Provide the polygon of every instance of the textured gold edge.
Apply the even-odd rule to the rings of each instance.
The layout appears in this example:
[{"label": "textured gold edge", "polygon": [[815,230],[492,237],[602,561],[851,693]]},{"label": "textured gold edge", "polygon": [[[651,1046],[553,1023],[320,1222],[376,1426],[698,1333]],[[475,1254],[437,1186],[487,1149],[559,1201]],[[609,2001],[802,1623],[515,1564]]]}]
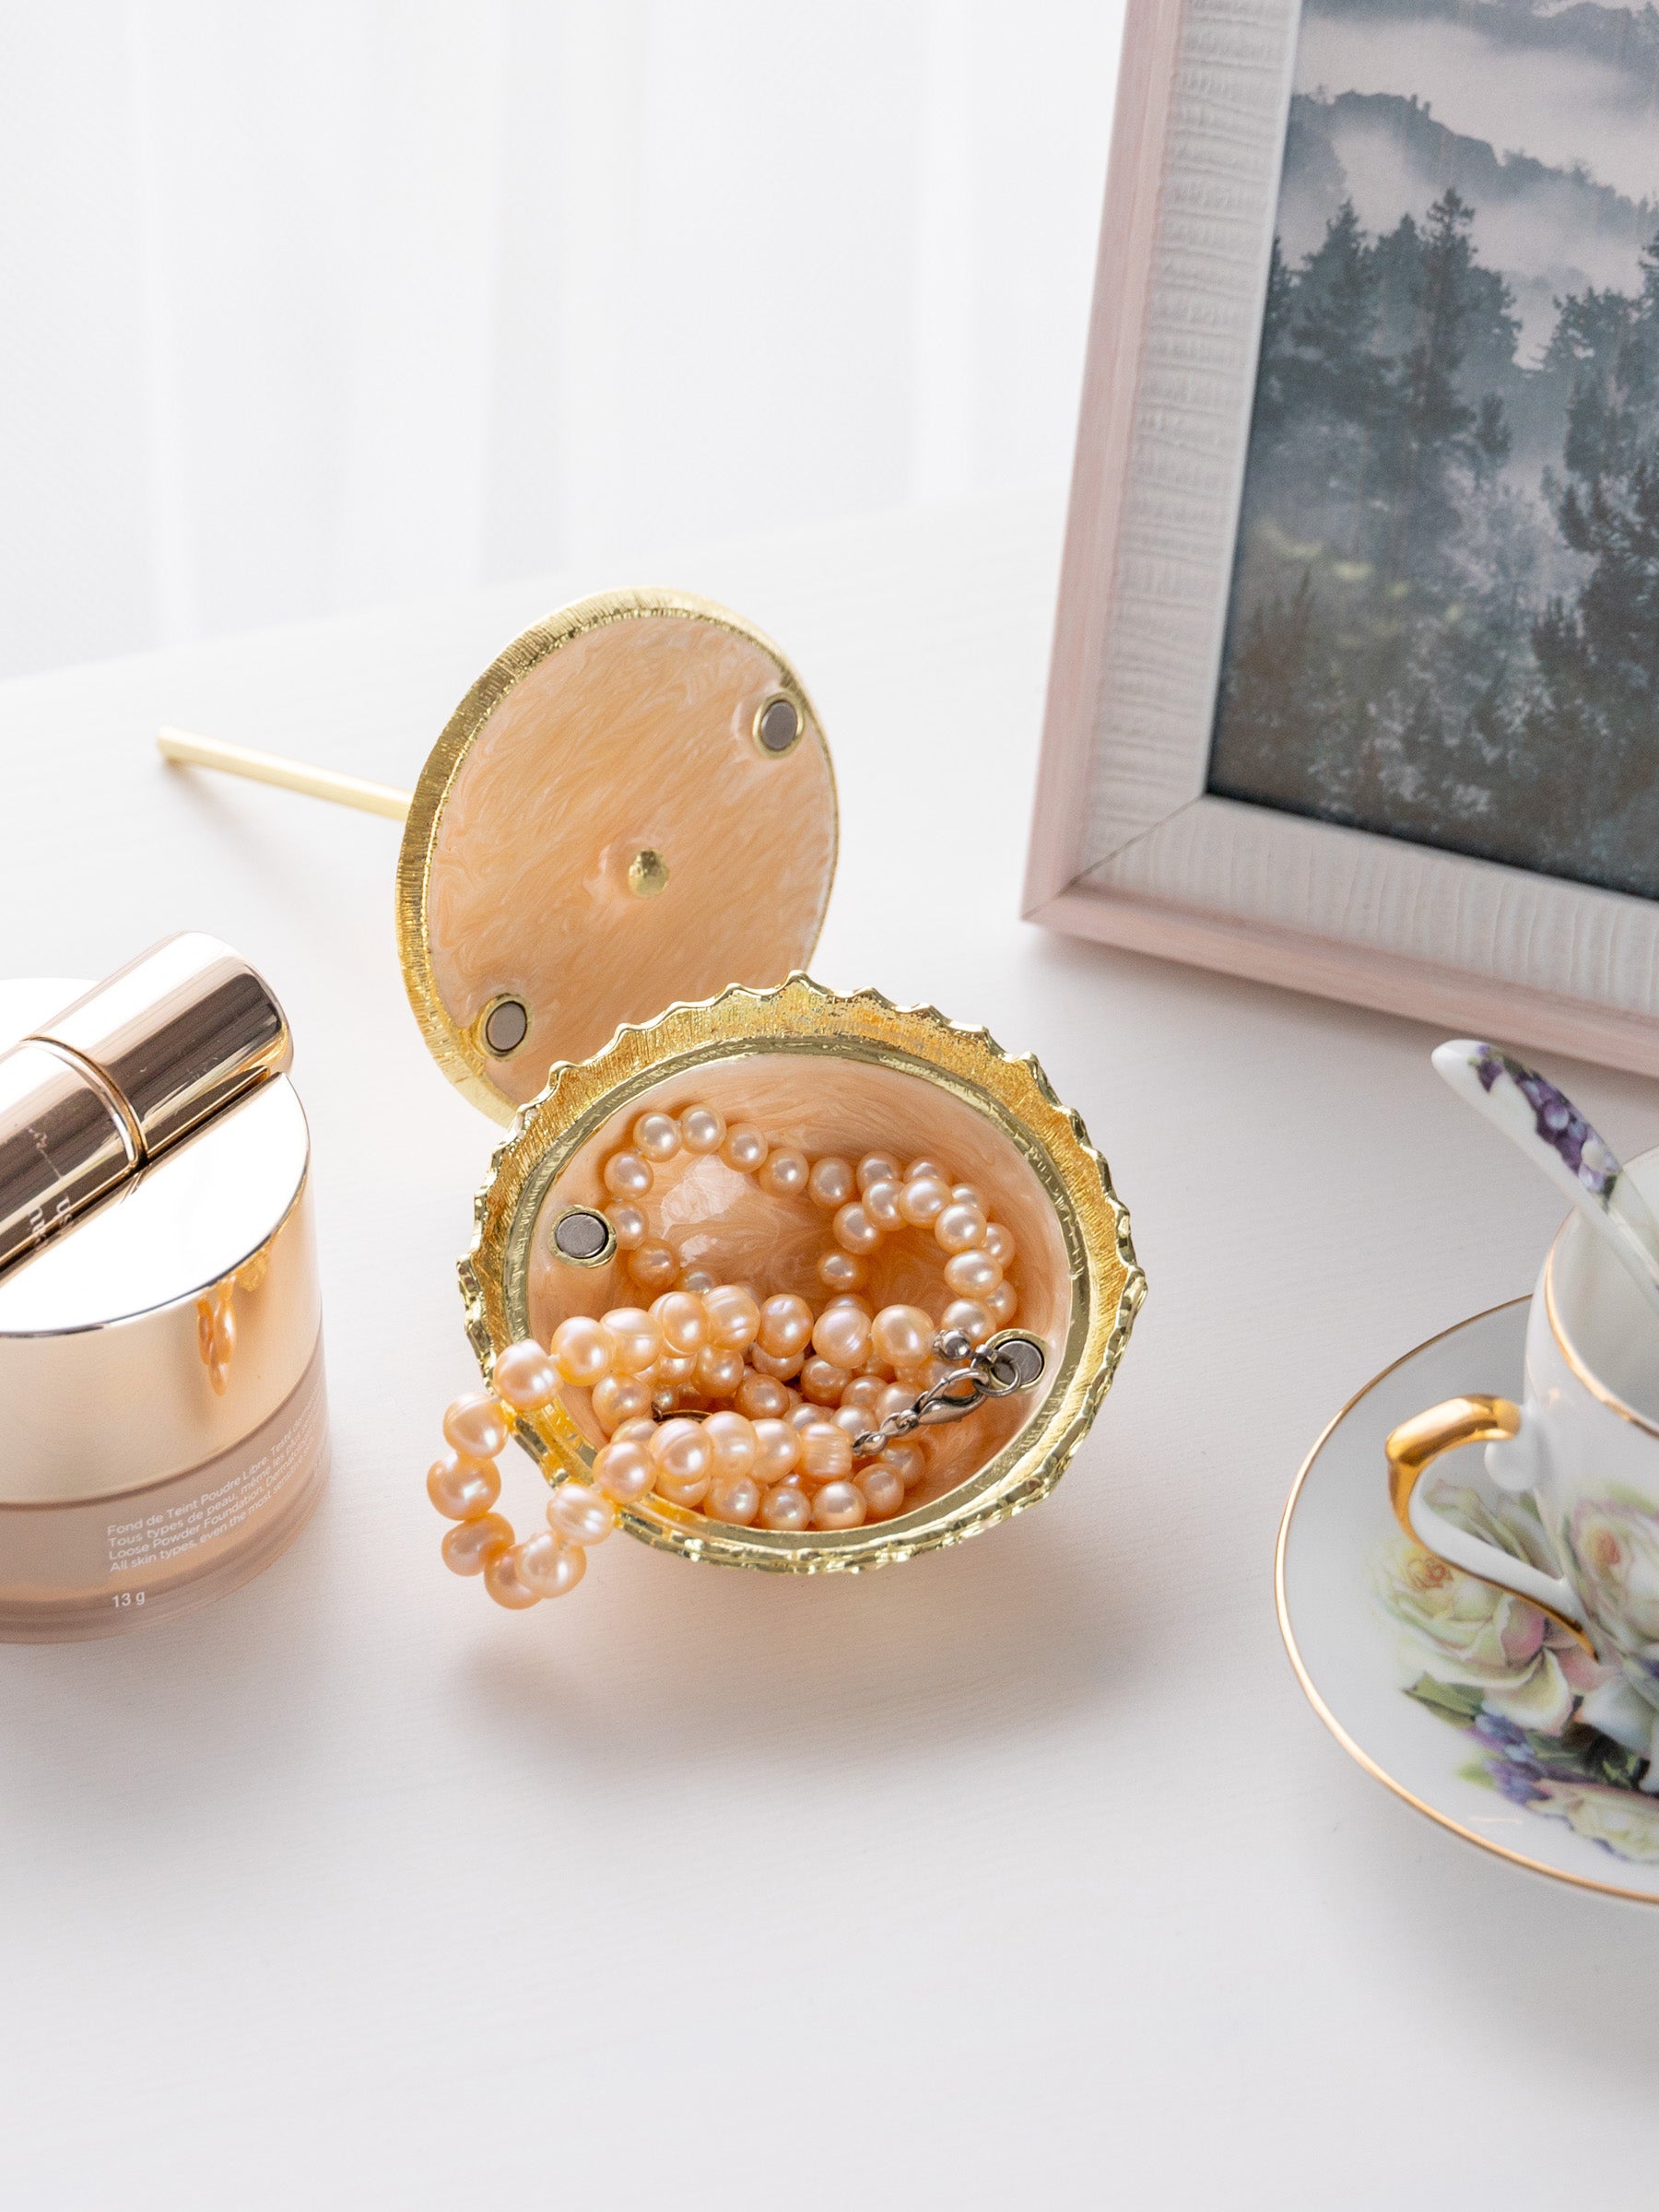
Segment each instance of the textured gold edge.
[{"label": "textured gold edge", "polygon": [[1528,1871],[1575,1887],[1645,1905],[1659,1904],[1659,1892],[1636,1890],[1571,1873],[1527,1855],[1465,1826],[1420,1798],[1386,1771],[1339,1723],[1314,1685],[1300,1652],[1291,1625],[1286,1584],[1286,1560],[1292,1519],[1305,1482],[1335,1430],[1382,1382],[1420,1354],[1490,1315],[1529,1304],[1528,1296],[1506,1300],[1462,1320],[1417,1345],[1378,1372],[1342,1406],[1324,1429],[1300,1467],[1279,1522],[1275,1556],[1275,1594],[1277,1620],[1292,1669],[1308,1701],[1339,1745],[1365,1771],[1412,1808],[1467,1842]]},{"label": "textured gold edge", "polygon": [[489,1078],[488,1061],[467,1031],[453,1021],[440,996],[431,967],[427,916],[432,854],[444,806],[474,742],[507,693],[547,658],[580,636],[616,621],[668,615],[708,622],[745,639],[772,658],[782,673],[782,688],[794,690],[823,757],[830,784],[831,842],[824,891],[806,959],[810,959],[822,932],[839,853],[840,814],[833,760],[820,719],[793,664],[766,634],[730,609],[690,594],[663,589],[640,588],[601,592],[554,611],[513,639],[474,683],[441,734],[418,778],[405,825],[395,877],[396,941],[406,989],[421,1034],[440,1068],[468,1100],[499,1123],[512,1124],[519,1109]]},{"label": "textured gold edge", "polygon": [[[508,1282],[524,1282],[528,1243],[541,1198],[572,1154],[632,1097],[697,1065],[733,1057],[734,1049],[864,1058],[939,1083],[1003,1128],[1055,1200],[1076,1291],[1073,1322],[1034,1441],[1019,1430],[986,1466],[931,1503],[885,1524],[804,1538],[775,1531],[727,1528],[660,1502],[622,1516],[635,1537],[688,1557],[781,1572],[845,1571],[900,1560],[976,1535],[1048,1495],[1075,1454],[1113,1380],[1147,1285],[1135,1255],[1128,1214],[1078,1114],[1062,1106],[1034,1057],[1008,1055],[982,1029],[953,1024],[935,1007],[901,1008],[875,990],[839,996],[799,971],[769,993],[732,987],[708,1002],[675,1006],[648,1025],[624,1025],[600,1054],[552,1069],[547,1089],[520,1112],[475,1201],[475,1242],[458,1268],[469,1338],[487,1380],[497,1343],[525,1333],[528,1313],[509,1302]],[[592,1466],[592,1448],[562,1408],[514,1423],[519,1439],[552,1482]],[[917,1045],[931,1037],[974,1063],[977,1081],[928,1058]],[[1110,1262],[1099,1250],[1110,1224]]]}]

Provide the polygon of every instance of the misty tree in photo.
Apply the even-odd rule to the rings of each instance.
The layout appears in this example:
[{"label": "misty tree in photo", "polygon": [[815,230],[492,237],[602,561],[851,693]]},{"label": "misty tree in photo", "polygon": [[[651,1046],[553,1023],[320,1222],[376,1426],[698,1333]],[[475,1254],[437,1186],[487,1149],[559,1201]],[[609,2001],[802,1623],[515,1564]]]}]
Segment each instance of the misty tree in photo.
[{"label": "misty tree in photo", "polygon": [[[1478,206],[1453,180],[1383,229],[1367,230],[1347,192],[1325,217],[1323,238],[1293,262],[1274,247],[1209,780],[1215,792],[1638,893],[1659,897],[1659,215],[1643,203],[1633,213],[1651,229],[1627,289],[1586,287],[1551,299],[1548,342],[1525,348],[1513,287],[1477,249]],[[1294,104],[1285,187],[1330,196],[1344,182],[1324,107],[1301,98]],[[1512,191],[1520,156],[1499,161],[1484,145],[1462,156],[1463,181]],[[1447,136],[1418,103],[1394,100],[1402,131]],[[1603,191],[1582,171],[1559,188],[1590,196]]]}]

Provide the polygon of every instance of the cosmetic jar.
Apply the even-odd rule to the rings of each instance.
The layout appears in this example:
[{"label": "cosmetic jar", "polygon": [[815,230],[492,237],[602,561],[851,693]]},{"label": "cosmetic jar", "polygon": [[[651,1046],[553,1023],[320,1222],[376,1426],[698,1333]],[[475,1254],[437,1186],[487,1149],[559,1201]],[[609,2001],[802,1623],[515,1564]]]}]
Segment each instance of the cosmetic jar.
[{"label": "cosmetic jar", "polygon": [[[235,1588],[276,1558],[305,1523],[327,1472],[328,1444],[306,1118],[284,1070],[290,1055],[281,1011],[253,970],[215,939],[176,937],[97,988],[50,979],[0,984],[0,1204],[14,1230],[0,1268],[0,1641],[41,1642],[117,1633]],[[31,1142],[44,1188],[24,1192]]]}]

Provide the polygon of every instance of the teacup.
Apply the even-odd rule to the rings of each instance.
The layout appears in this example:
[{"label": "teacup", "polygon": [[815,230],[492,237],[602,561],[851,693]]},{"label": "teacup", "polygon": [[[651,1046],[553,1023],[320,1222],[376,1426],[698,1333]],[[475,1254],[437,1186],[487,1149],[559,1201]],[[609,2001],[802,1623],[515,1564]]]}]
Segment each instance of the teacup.
[{"label": "teacup", "polygon": [[[1477,1391],[1444,1402],[1395,1428],[1386,1443],[1391,1500],[1406,1533],[1450,1565],[1532,1602],[1572,1633],[1607,1672],[1582,1706],[1581,1718],[1652,1762],[1641,1786],[1659,1793],[1659,1325],[1609,1244],[1576,1212],[1561,1226],[1547,1253],[1531,1300],[1525,1346],[1524,1405]],[[1561,1571],[1553,1575],[1458,1526],[1429,1504],[1419,1480],[1437,1457],[1459,1445],[1485,1441],[1487,1471],[1502,1490],[1531,1499]],[[1649,1205],[1659,1205],[1659,1149],[1624,1169]]]}]

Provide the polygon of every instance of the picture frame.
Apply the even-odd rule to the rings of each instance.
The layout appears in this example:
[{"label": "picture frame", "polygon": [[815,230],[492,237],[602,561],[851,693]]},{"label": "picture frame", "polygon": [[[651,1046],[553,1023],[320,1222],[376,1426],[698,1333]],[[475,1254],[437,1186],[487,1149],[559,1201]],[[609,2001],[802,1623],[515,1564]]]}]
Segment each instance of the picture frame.
[{"label": "picture frame", "polygon": [[[1025,898],[1028,918],[1071,934],[1646,1074],[1659,1074],[1659,900],[1435,842],[1217,792],[1210,771],[1260,360],[1302,11],[1300,0],[1129,0],[1059,596]],[[1375,11],[1406,14],[1412,0],[1369,0]]]}]

